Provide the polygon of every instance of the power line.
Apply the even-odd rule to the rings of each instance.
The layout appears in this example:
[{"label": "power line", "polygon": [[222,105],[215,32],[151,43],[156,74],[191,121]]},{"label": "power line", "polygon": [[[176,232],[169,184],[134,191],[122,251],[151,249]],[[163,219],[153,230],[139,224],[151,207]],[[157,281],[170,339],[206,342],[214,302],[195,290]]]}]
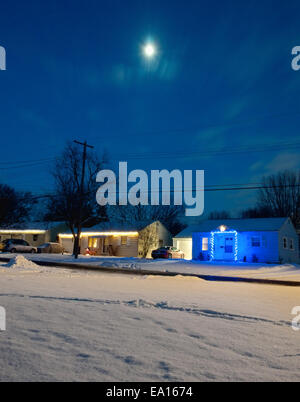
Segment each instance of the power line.
[{"label": "power line", "polygon": [[155,157],[155,159],[164,158],[184,158],[188,157],[192,155],[207,156],[222,155],[228,155],[240,153],[267,152],[266,151],[284,150],[289,149],[300,148],[300,142],[289,143],[280,143],[265,145],[255,146],[251,147],[247,146],[232,148],[223,148],[205,149],[205,151],[197,151],[184,149],[179,151],[173,152],[158,152],[154,151],[147,153],[127,154],[125,159],[138,159],[151,158]]},{"label": "power line", "polygon": [[50,163],[50,161],[46,161],[48,162],[41,162],[31,163],[20,165],[5,167],[0,167],[0,170],[6,170],[19,169],[23,169],[25,168],[39,166],[44,165]]},{"label": "power line", "polygon": [[[284,185],[271,186],[261,185],[250,185],[246,184],[242,186],[237,186],[227,185],[228,187],[224,187],[225,185],[222,187],[217,187],[217,185],[210,187],[206,186],[203,188],[198,188],[185,189],[185,191],[193,192],[200,191],[206,191],[210,192],[215,191],[239,191],[248,190],[273,189],[277,189],[296,188],[300,188],[300,184]],[[46,198],[56,198],[58,197],[56,193],[39,195],[35,196],[27,197],[20,200],[28,200],[26,199],[36,200]],[[170,189],[170,193],[183,192],[183,190],[174,190]],[[111,193],[115,194],[121,194],[122,192],[117,191]],[[163,193],[163,190],[157,190],[156,193]],[[93,194],[95,192],[89,192],[82,195]],[[4,197],[0,197],[0,199],[7,199]],[[142,194],[145,192],[141,192]]]},{"label": "power line", "polygon": [[[204,156],[227,155],[242,153],[265,152],[278,150],[282,150],[300,148],[300,142],[286,142],[284,143],[277,143],[261,145],[256,145],[251,147],[247,146],[232,148],[215,148],[207,149],[204,151],[197,151],[185,149],[174,152],[158,152],[154,151],[150,152],[138,153],[123,155],[119,155],[118,159],[112,159],[113,162],[122,159],[129,159],[127,160],[153,158],[157,159],[166,158],[185,158],[194,155]],[[43,165],[62,158],[63,157],[54,157],[33,161],[27,161],[26,163],[16,162],[11,162],[12,166],[4,167],[0,167],[0,170],[21,169],[29,167],[33,167]],[[1,164],[4,165],[3,161]]]},{"label": "power line", "polygon": [[9,162],[0,162],[0,165],[11,165],[22,164],[33,163],[37,163],[45,161],[53,160],[56,158],[54,157],[48,157],[50,158],[46,158],[34,160],[19,161]]}]

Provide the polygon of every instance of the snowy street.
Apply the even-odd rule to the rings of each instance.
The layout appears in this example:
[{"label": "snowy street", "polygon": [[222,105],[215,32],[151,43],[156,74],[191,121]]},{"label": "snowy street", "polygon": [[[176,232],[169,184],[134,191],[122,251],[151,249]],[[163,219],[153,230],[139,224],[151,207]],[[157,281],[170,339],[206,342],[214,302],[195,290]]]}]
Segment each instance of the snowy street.
[{"label": "snowy street", "polygon": [[0,381],[230,381],[300,381],[300,333],[291,328],[292,308],[300,304],[300,297],[298,288],[248,284],[207,282],[192,277],[161,277],[108,274],[51,268],[43,268],[20,259],[18,263],[8,268],[3,262],[0,268],[0,305],[6,309],[7,321],[7,331],[0,333]]},{"label": "snowy street", "polygon": [[[145,271],[172,272],[180,274],[213,275],[221,276],[242,277],[248,278],[277,280],[294,281],[300,281],[300,265],[296,264],[286,264],[278,265],[274,264],[252,263],[214,262],[203,262],[195,260],[173,259],[157,259],[159,260],[137,258],[103,257],[84,255],[80,255],[76,261],[71,254],[26,254],[26,259],[37,261],[48,261],[62,263],[76,263],[95,268],[99,267],[114,268],[137,271],[141,270]],[[0,256],[9,259],[13,258],[15,254],[7,253],[1,253]]]}]

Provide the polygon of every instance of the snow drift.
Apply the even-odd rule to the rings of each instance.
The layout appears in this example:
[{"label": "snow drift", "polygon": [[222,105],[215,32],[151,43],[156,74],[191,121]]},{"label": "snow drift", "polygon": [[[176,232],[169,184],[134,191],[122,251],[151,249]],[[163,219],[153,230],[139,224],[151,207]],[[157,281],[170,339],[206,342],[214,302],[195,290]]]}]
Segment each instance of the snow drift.
[{"label": "snow drift", "polygon": [[14,257],[5,265],[4,266],[5,268],[27,270],[36,270],[38,267],[39,269],[38,265],[31,261],[27,259],[23,256],[22,255],[18,255]]}]

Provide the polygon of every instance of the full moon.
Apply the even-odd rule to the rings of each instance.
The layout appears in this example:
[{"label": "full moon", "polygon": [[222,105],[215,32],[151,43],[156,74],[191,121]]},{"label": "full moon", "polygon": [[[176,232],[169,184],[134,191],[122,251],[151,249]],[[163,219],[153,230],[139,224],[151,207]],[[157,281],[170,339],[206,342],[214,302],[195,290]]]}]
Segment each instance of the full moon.
[{"label": "full moon", "polygon": [[143,54],[144,52],[145,57],[149,58],[153,58],[155,56],[156,52],[156,48],[154,44],[150,43],[149,43],[145,45],[143,49]]}]

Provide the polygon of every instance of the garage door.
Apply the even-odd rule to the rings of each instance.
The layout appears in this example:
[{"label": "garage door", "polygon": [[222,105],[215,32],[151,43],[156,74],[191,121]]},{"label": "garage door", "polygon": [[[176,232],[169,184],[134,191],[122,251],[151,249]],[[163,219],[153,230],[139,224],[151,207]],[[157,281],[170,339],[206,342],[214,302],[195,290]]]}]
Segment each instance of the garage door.
[{"label": "garage door", "polygon": [[174,247],[176,247],[183,252],[185,256],[184,258],[188,260],[191,260],[192,258],[192,239],[174,239]]}]

